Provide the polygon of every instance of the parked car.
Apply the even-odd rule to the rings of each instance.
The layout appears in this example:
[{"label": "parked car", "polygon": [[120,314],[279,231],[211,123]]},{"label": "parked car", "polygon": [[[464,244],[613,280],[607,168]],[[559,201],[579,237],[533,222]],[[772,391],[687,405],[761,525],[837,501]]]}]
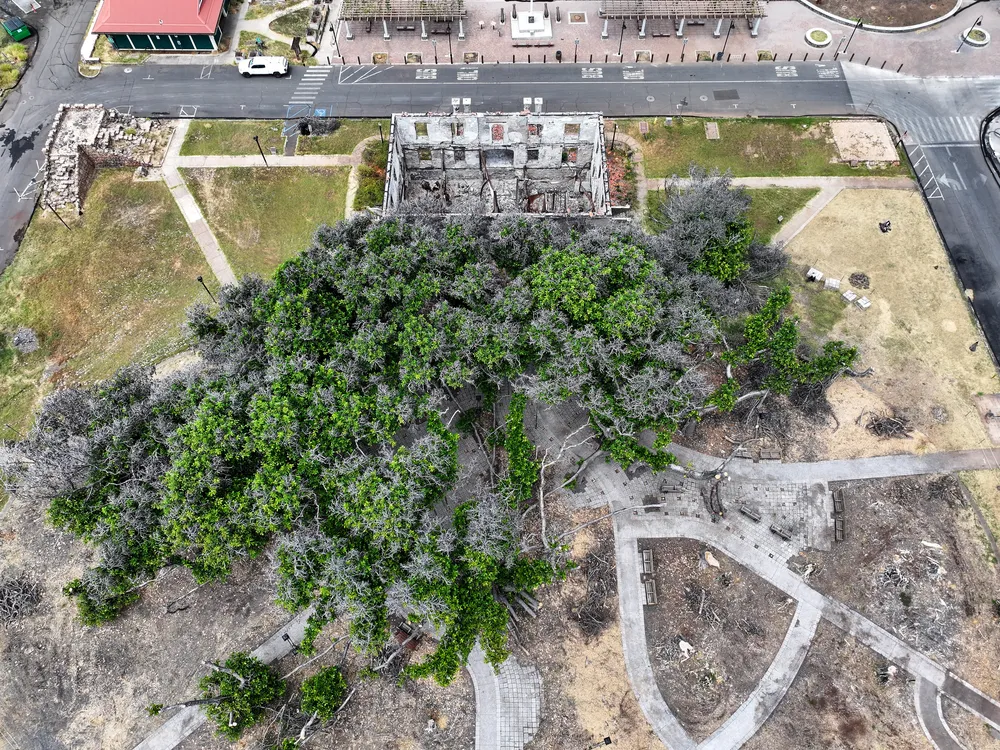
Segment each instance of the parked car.
[{"label": "parked car", "polygon": [[11,16],[2,18],[1,24],[5,32],[15,41],[20,41],[32,35],[29,27],[19,18]]},{"label": "parked car", "polygon": [[249,77],[253,75],[271,75],[279,77],[288,73],[289,69],[289,65],[288,61],[285,57],[275,56],[256,56],[241,60],[238,65],[239,72],[245,77]]}]

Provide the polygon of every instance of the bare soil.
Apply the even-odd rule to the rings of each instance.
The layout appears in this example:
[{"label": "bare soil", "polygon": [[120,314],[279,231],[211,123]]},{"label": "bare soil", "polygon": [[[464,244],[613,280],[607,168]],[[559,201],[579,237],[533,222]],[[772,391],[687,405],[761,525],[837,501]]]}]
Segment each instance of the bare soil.
[{"label": "bare soil", "polygon": [[926,0],[813,0],[822,8],[843,18],[852,19],[862,19],[865,25],[896,27],[904,27],[936,19],[951,10],[955,3],[948,0],[937,0],[933,3]]},{"label": "bare soil", "polygon": [[[587,600],[586,557],[592,550],[600,554],[613,546],[612,521],[608,519],[579,532],[574,538],[571,557],[579,566],[568,574],[566,581],[546,589],[538,597],[542,606],[538,618],[519,628],[522,647],[514,647],[518,662],[534,665],[541,674],[543,686],[541,727],[528,747],[549,750],[576,750],[591,746],[608,736],[612,737],[616,746],[630,750],[662,750],[662,745],[649,727],[632,691],[625,668],[618,614],[617,588],[614,584],[605,602],[607,618],[603,629],[588,638],[580,618],[581,607]],[[582,523],[600,516],[604,510],[566,514],[566,520]],[[552,511],[559,513],[557,504]]]},{"label": "bare soil", "polygon": [[994,736],[993,730],[978,717],[947,699],[943,699],[941,704],[943,716],[947,725],[966,750],[997,750],[1000,746],[1000,739]]},{"label": "bare soil", "polygon": [[[794,603],[782,593],[723,554],[693,540],[640,540],[640,547],[652,549],[659,604],[644,607],[647,646],[660,692],[683,727],[698,741],[708,737],[747,699],[776,655],[794,614]],[[721,567],[711,567],[705,560],[706,551],[712,554]],[[688,657],[682,653],[681,641],[693,647]]]},{"label": "bare soil", "polygon": [[814,565],[807,582],[818,590],[846,604],[992,695],[1000,686],[995,664],[1000,663],[1000,644],[992,600],[996,595],[998,577],[979,528],[956,478],[948,475],[832,484],[843,488],[845,497],[846,541],[835,544],[829,552],[809,551],[790,563],[804,573]]},{"label": "bare soil", "polygon": [[798,750],[925,750],[929,745],[919,726],[913,702],[912,688],[901,669],[883,685],[876,676],[877,670],[888,666],[879,656],[829,623],[821,622],[806,659],[784,698],[758,732],[743,746],[745,750],[772,750],[776,748],[794,748]]},{"label": "bare soil", "polygon": [[[166,718],[149,718],[145,707],[154,702],[166,704],[191,698],[204,671],[201,661],[222,658],[232,651],[253,649],[291,617],[272,603],[273,593],[259,563],[249,562],[239,567],[229,581],[197,587],[188,571],[180,568],[168,569],[144,589],[142,599],[115,622],[99,628],[85,628],[76,621],[76,605],[60,592],[64,584],[82,573],[93,553],[71,537],[45,526],[41,510],[11,499],[0,514],[0,567],[5,571],[37,571],[43,590],[41,601],[31,616],[0,632],[0,656],[4,677],[0,682],[0,723],[8,743],[26,750],[47,750],[51,748],[123,748],[133,746]],[[167,614],[167,605],[192,592],[173,606],[174,614]]]}]

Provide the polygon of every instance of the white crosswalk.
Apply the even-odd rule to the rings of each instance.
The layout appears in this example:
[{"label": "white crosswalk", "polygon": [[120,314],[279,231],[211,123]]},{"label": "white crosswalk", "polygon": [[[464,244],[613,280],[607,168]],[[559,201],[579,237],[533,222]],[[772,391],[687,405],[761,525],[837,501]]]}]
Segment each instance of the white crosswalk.
[{"label": "white crosswalk", "polygon": [[921,144],[950,143],[961,143],[978,142],[980,120],[972,116],[943,116],[906,119],[906,126],[910,138]]},{"label": "white crosswalk", "polygon": [[312,104],[315,100],[326,79],[332,70],[332,66],[315,66],[307,69],[288,102],[289,105],[305,105]]}]

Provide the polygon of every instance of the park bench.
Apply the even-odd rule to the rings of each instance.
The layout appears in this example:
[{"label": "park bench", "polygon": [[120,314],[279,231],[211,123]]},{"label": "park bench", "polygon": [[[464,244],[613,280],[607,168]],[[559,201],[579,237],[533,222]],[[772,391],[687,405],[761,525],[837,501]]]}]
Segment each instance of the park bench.
[{"label": "park bench", "polygon": [[840,542],[845,540],[846,536],[845,518],[835,518],[835,541]]},{"label": "park bench", "polygon": [[653,554],[652,549],[642,549],[642,565],[644,574],[652,575],[654,571],[653,564]]},{"label": "park bench", "polygon": [[684,489],[683,484],[672,483],[668,482],[663,482],[660,487],[660,492],[665,494],[674,493],[682,493]]},{"label": "park bench", "polygon": [[792,537],[791,532],[786,529],[775,524],[772,524],[769,528],[770,531],[779,537],[786,541],[791,541]]},{"label": "park bench", "polygon": [[655,605],[658,603],[657,598],[655,580],[650,580],[645,582],[644,586],[645,596],[645,601],[646,605]]},{"label": "park bench", "polygon": [[842,515],[845,511],[845,507],[844,494],[842,488],[834,491],[832,496],[833,498],[834,513],[837,515]]},{"label": "park bench", "polygon": [[763,449],[760,453],[761,460],[781,460],[781,451],[773,449]]},{"label": "park bench", "polygon": [[740,512],[755,522],[760,522],[762,516],[759,512],[750,506],[742,503],[739,507]]},{"label": "park bench", "polygon": [[734,458],[741,459],[752,459],[754,454],[748,449],[742,447],[737,449],[734,453]]}]

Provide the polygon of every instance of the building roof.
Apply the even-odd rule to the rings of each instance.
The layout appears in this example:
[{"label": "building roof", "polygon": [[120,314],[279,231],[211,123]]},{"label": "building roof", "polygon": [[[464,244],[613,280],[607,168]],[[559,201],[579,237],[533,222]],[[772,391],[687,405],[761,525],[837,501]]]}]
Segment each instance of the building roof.
[{"label": "building roof", "polygon": [[104,0],[103,4],[93,27],[93,33],[114,34],[140,33],[155,34],[214,34],[225,0]]}]

